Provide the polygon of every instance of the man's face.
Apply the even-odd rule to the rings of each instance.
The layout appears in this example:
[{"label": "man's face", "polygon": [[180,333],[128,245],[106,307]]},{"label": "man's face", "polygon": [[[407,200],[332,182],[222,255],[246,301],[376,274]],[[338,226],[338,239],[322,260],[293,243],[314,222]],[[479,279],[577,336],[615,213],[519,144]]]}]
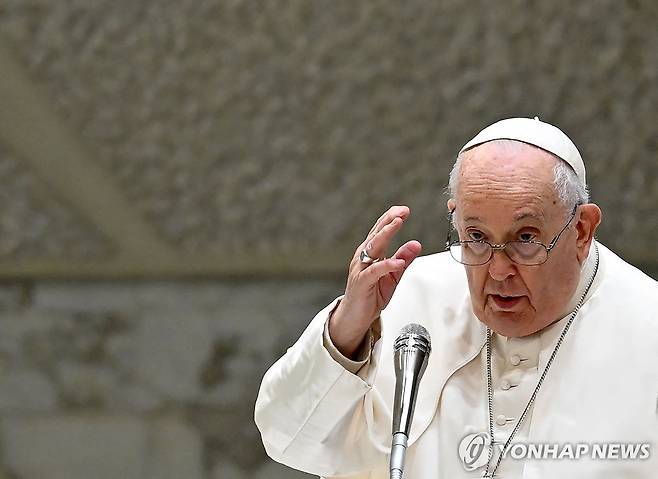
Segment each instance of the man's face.
[{"label": "man's face", "polygon": [[[486,143],[473,149],[463,162],[455,201],[457,230],[461,240],[485,240],[493,244],[499,244],[514,240],[535,240],[547,245],[562,228],[570,217],[571,208],[566,208],[559,200],[555,191],[553,169],[557,160],[544,151],[530,146],[512,147],[491,143]],[[497,333],[511,337],[525,336],[540,330],[562,317],[579,281],[580,271],[577,243],[578,232],[573,226],[577,217],[564,232],[543,265],[523,266],[512,262],[503,250],[496,250],[488,263],[481,266],[465,266],[473,309],[479,319]]]}]

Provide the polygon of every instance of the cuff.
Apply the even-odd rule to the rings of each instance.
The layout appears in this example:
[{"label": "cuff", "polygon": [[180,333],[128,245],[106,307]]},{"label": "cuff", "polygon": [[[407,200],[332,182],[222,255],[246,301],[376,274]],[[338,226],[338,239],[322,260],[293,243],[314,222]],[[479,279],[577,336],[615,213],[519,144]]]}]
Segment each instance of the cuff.
[{"label": "cuff", "polygon": [[325,348],[329,353],[333,360],[340,364],[345,369],[353,374],[355,374],[369,361],[374,343],[374,335],[372,329],[369,329],[363,342],[358,351],[357,350],[356,360],[353,360],[344,356],[336,347],[331,340],[328,327],[331,314],[325,322],[323,336],[323,344]]}]

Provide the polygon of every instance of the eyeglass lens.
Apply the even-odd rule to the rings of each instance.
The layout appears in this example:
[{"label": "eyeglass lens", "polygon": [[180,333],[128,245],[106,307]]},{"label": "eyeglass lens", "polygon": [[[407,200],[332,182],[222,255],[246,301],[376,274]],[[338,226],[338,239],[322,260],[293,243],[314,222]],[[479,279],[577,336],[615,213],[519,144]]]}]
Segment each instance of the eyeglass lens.
[{"label": "eyeglass lens", "polygon": [[[507,243],[503,249],[509,258],[516,263],[526,265],[534,265],[543,263],[547,258],[547,249],[542,245],[537,243],[516,241],[512,241]],[[450,250],[454,259],[463,264],[470,265],[479,265],[487,263],[493,254],[493,249],[490,244],[483,242],[464,242],[451,245]]]}]

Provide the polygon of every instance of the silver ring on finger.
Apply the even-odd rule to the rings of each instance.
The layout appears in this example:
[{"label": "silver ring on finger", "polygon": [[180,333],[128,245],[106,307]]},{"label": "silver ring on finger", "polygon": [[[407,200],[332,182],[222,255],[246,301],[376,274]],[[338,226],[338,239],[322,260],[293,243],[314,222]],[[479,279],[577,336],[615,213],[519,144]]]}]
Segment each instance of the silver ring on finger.
[{"label": "silver ring on finger", "polygon": [[379,259],[373,258],[369,256],[366,250],[366,249],[361,250],[359,257],[362,264],[371,264],[377,261],[379,261]]}]

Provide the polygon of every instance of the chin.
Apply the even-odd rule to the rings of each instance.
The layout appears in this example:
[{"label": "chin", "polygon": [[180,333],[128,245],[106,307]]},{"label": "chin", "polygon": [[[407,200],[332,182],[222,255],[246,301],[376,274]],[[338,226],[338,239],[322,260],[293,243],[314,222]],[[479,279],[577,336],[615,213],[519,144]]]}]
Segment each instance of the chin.
[{"label": "chin", "polygon": [[534,327],[536,323],[533,316],[524,311],[514,312],[492,311],[487,307],[484,316],[485,320],[483,322],[492,330],[496,333],[508,337],[520,337],[529,335],[536,331]]}]

